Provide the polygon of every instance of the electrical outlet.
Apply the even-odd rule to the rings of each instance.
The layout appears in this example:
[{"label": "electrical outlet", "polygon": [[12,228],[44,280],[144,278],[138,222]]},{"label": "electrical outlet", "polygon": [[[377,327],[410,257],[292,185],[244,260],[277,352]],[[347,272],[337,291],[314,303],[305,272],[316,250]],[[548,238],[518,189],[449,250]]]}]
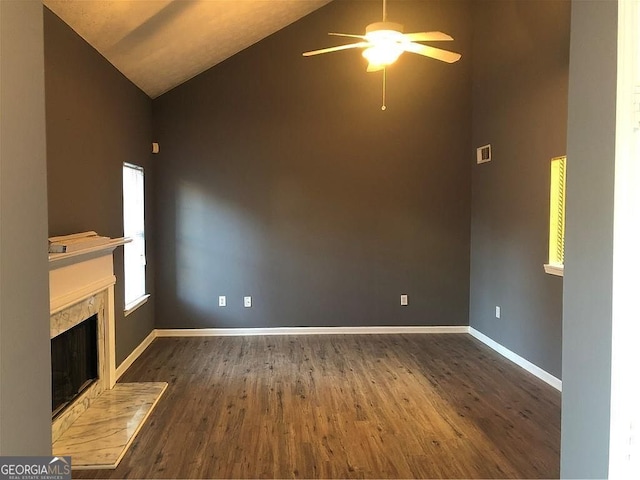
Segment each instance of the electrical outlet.
[{"label": "electrical outlet", "polygon": [[252,297],[250,296],[244,296],[244,307],[246,308],[250,308],[252,305]]},{"label": "electrical outlet", "polygon": [[226,296],[219,296],[219,298],[218,303],[219,307],[226,307]]},{"label": "electrical outlet", "polygon": [[499,319],[500,317],[501,319],[501,308],[500,306],[496,306],[495,309],[495,317]]},{"label": "electrical outlet", "polygon": [[406,294],[401,294],[400,298],[400,302],[401,306],[407,306],[409,302],[408,299],[408,295]]}]

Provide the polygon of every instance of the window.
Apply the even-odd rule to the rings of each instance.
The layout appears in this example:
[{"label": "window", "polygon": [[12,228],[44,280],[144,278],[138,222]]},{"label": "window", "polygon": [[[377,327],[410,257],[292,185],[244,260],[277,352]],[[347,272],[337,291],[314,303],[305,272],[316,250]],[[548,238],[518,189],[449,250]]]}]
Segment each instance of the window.
[{"label": "window", "polygon": [[124,265],[125,307],[125,315],[132,312],[146,301],[148,297],[146,293],[145,278],[146,257],[145,252],[144,209],[144,171],[142,167],[130,164],[124,162],[123,169],[123,206],[124,236],[133,239],[130,243],[124,244]]},{"label": "window", "polygon": [[545,272],[552,274],[562,276],[564,263],[565,213],[566,164],[566,156],[556,157],[551,160],[551,181],[550,196],[549,255],[548,264],[545,264]]}]

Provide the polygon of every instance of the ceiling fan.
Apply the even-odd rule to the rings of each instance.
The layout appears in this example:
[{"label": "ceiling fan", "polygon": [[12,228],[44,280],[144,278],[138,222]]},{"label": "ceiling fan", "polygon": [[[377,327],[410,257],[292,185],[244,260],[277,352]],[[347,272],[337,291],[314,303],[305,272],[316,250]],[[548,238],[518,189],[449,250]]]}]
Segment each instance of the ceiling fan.
[{"label": "ceiling fan", "polygon": [[367,26],[364,35],[341,33],[329,33],[329,35],[362,39],[362,41],[305,52],[303,56],[311,56],[343,50],[359,48],[364,49],[362,55],[368,61],[367,72],[383,71],[383,101],[382,110],[386,109],[385,101],[386,81],[386,67],[394,63],[404,51],[432,58],[452,64],[461,58],[460,54],[416,42],[450,41],[454,39],[450,36],[439,31],[429,32],[403,33],[403,24],[387,21],[387,10],[386,0],[383,0],[383,8],[382,21],[373,23]]}]

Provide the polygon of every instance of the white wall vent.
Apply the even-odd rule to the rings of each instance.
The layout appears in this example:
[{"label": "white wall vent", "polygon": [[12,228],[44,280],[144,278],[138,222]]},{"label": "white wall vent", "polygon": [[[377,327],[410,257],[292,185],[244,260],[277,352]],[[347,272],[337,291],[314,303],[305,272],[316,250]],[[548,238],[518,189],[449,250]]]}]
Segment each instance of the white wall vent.
[{"label": "white wall vent", "polygon": [[491,146],[489,143],[488,145],[482,146],[477,148],[476,152],[476,156],[477,164],[485,163],[491,161]]}]

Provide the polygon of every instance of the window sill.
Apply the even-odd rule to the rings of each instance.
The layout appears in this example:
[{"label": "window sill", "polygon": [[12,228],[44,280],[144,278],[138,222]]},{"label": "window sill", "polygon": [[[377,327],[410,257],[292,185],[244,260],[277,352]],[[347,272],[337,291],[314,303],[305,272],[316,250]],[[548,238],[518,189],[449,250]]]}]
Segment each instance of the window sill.
[{"label": "window sill", "polygon": [[547,274],[563,277],[564,265],[544,264],[544,269]]},{"label": "window sill", "polygon": [[146,303],[150,296],[150,294],[145,294],[129,304],[125,306],[124,315],[125,317],[132,313],[140,307]]}]

